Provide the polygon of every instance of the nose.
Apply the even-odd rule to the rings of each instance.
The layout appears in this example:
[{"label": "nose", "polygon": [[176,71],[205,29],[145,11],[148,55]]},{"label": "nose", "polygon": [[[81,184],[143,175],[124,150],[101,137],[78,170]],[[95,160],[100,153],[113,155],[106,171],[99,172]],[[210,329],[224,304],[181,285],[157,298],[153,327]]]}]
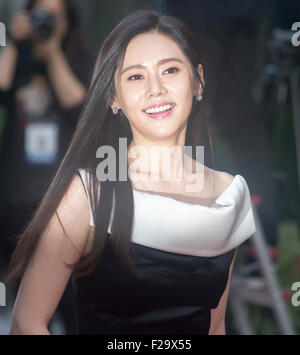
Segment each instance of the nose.
[{"label": "nose", "polygon": [[152,96],[158,96],[167,92],[167,90],[163,82],[159,76],[160,75],[154,75],[150,77],[149,78],[147,86],[147,96],[148,98]]}]

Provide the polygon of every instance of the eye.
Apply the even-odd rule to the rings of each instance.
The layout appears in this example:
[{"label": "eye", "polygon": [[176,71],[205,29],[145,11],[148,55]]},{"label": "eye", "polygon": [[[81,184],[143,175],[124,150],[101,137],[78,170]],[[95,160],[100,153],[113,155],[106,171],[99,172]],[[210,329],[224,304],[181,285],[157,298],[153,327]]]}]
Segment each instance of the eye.
[{"label": "eye", "polygon": [[171,71],[171,74],[180,70],[176,67],[173,67],[169,68],[164,72]]},{"label": "eye", "polygon": [[133,75],[129,77],[128,80],[131,81],[136,81],[136,79],[131,79],[133,78],[140,77],[143,75]]},{"label": "eye", "polygon": [[[132,81],[136,81],[140,79],[132,79],[134,78],[138,78],[142,77],[142,75],[136,74],[131,76],[126,80]],[[170,71],[170,75],[171,74],[175,72],[177,72],[180,70],[176,67],[172,67],[168,68],[165,72]]]}]

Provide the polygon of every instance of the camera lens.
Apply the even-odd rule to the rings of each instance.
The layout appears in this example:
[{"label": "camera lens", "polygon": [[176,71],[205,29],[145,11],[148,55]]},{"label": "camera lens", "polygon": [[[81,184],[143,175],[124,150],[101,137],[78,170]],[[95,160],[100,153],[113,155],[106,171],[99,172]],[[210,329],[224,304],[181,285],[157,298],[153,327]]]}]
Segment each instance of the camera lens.
[{"label": "camera lens", "polygon": [[38,8],[34,8],[36,9],[31,10],[29,14],[30,19],[33,26],[33,30],[36,37],[41,41],[49,39],[52,35],[55,29],[55,16],[46,10]]}]

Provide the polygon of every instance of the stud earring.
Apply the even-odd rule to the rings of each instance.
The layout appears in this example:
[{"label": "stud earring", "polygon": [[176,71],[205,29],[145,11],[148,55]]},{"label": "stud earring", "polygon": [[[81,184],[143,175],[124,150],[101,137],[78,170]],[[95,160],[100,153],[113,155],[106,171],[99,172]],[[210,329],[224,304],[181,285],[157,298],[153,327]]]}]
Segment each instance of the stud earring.
[{"label": "stud earring", "polygon": [[202,100],[203,96],[201,94],[197,94],[196,96],[196,100],[200,102]]},{"label": "stud earring", "polygon": [[112,111],[114,115],[117,115],[119,111],[118,107],[114,106],[116,107],[113,107]]}]

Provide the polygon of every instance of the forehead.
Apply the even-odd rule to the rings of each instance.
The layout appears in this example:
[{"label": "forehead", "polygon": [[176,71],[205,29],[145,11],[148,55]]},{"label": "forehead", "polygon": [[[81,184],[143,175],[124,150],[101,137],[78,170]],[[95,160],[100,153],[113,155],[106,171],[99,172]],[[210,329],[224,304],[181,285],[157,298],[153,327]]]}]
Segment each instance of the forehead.
[{"label": "forehead", "polygon": [[162,59],[169,57],[173,57],[181,59],[186,63],[187,60],[179,47],[176,42],[166,35],[159,33],[153,32],[141,34],[133,38],[129,43],[126,50],[123,64],[123,68],[129,65],[153,63],[157,62]]}]

